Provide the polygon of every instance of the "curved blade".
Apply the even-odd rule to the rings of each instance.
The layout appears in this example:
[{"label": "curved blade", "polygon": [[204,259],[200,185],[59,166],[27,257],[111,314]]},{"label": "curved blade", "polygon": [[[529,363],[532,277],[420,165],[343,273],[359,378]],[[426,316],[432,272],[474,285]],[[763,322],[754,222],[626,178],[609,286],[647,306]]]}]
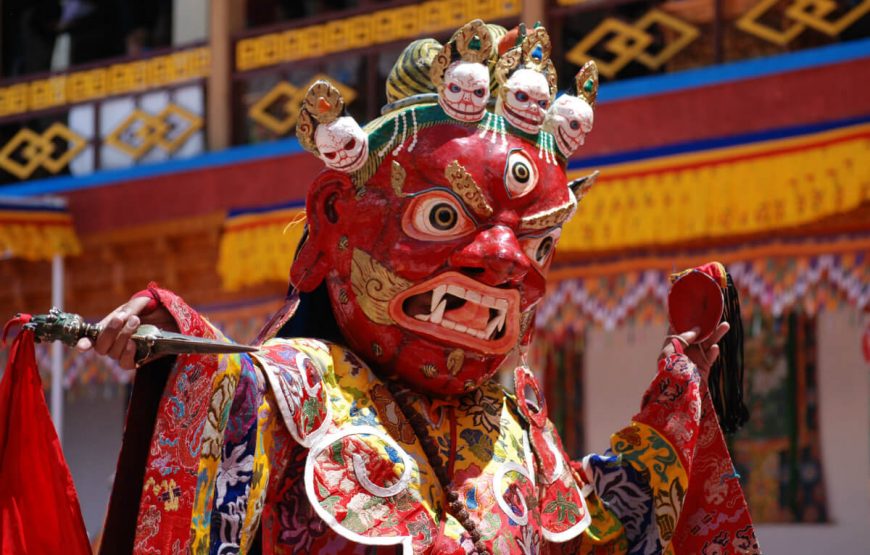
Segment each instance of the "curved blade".
[{"label": "curved blade", "polygon": [[192,354],[228,354],[254,352],[259,351],[258,347],[217,340],[188,336],[183,334],[165,331],[150,325],[143,325],[138,328],[131,338],[137,344],[137,362],[142,362],[163,355]]}]

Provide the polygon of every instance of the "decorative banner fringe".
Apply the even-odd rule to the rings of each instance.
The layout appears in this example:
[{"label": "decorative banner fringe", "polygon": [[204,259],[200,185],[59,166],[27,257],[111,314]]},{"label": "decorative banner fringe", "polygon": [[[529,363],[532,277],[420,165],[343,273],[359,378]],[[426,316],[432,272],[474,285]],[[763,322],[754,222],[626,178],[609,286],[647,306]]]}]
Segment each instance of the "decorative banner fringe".
[{"label": "decorative banner fringe", "polygon": [[71,216],[66,212],[51,210],[35,209],[27,207],[17,207],[1,206],[0,211],[0,255],[22,258],[28,260],[49,260],[55,255],[69,256],[80,254],[81,247],[75,232]]},{"label": "decorative banner fringe", "polygon": [[[597,168],[602,172],[593,191],[583,199],[574,218],[565,225],[559,243],[559,252],[580,251],[586,253],[717,238],[747,234],[761,234],[771,230],[792,227],[856,209],[870,198],[870,123],[794,138]],[[570,172],[569,179],[588,174],[590,167]]]},{"label": "decorative banner fringe", "polygon": [[230,215],[226,221],[219,248],[218,271],[225,289],[232,291],[245,287],[271,281],[287,283],[294,254],[303,232],[304,210],[294,202],[295,206],[270,209],[240,212]]},{"label": "decorative banner fringe", "polygon": [[[809,314],[846,305],[863,310],[870,306],[870,262],[863,249],[841,255],[820,255],[777,259],[764,257],[757,260],[728,262],[728,268],[739,291],[746,314],[759,310],[776,318],[794,307]],[[536,322],[539,333],[558,341],[574,336],[588,325],[596,325],[611,329],[627,321],[648,322],[664,322],[670,269],[621,272],[617,275],[597,275],[584,277],[580,268],[575,278],[560,280],[541,303]],[[257,332],[281,303],[281,298],[255,299],[243,305],[224,309],[220,307],[200,307],[227,336],[242,342],[252,341]],[[127,384],[133,375],[103,357],[66,349],[64,387],[73,390],[80,386],[101,387]],[[37,356],[40,369],[47,372],[50,367],[50,352],[46,345],[37,345]],[[704,260],[718,257],[715,253],[699,255]],[[0,369],[5,358],[5,352],[0,352]]]},{"label": "decorative banner fringe", "polygon": [[[824,254],[727,262],[727,266],[744,304],[757,304],[766,313],[777,317],[794,306],[810,314],[841,305],[851,305],[861,311],[870,306],[870,261],[861,246],[855,251],[836,255]],[[584,321],[612,330],[627,320],[664,321],[670,270],[663,269],[630,271],[607,275],[584,276],[582,268],[577,268],[574,277],[560,281],[541,303],[535,325],[540,329],[556,329],[575,326]],[[707,253],[699,258],[717,258],[716,254]]]},{"label": "decorative banner fringe", "polygon": [[[870,123],[786,139],[603,167],[594,190],[581,201],[577,215],[565,225],[559,244],[560,255],[578,252],[588,255],[649,246],[673,245],[745,235],[768,236],[772,230],[788,228],[849,212],[870,202]],[[302,224],[284,228],[304,211],[299,201],[292,204],[237,212],[228,216],[220,246],[218,269],[226,289],[233,290],[270,281],[286,283],[295,249],[302,232]],[[384,136],[372,137],[373,145],[386,151],[397,137],[408,131],[408,122],[400,123],[403,112],[383,116],[395,119],[395,126],[382,127]],[[432,114],[421,108],[415,110],[420,127],[431,124]],[[588,169],[573,170],[569,178],[588,174]],[[489,122],[495,134],[498,117]]]}]

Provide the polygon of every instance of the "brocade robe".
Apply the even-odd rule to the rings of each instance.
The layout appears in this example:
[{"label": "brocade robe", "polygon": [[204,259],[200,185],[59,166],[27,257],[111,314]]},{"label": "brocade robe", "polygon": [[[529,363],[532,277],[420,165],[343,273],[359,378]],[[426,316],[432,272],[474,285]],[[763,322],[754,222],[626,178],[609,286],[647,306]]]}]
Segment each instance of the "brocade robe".
[{"label": "brocade robe", "polygon": [[[462,554],[474,550],[471,536],[447,507],[445,487],[439,482],[415,432],[393,394],[403,395],[405,407],[422,415],[451,481],[445,486],[456,494],[491,553],[512,554],[547,553],[758,553],[751,522],[714,413],[694,365],[682,354],[660,361],[657,374],[631,424],[614,435],[609,452],[570,462],[552,425],[535,406],[508,393],[493,382],[456,399],[436,399],[383,383],[363,361],[343,346],[317,340],[275,338],[254,355],[182,356],[138,369],[101,549],[103,553],[396,553]],[[174,294],[154,288],[184,334],[220,338],[219,332]]]}]

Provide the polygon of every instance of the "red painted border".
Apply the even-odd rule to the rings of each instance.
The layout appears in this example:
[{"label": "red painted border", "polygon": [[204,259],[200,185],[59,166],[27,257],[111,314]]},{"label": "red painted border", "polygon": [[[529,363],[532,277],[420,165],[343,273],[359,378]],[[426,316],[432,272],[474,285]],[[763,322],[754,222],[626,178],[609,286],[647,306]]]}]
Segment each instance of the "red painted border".
[{"label": "red painted border", "polygon": [[595,114],[595,127],[581,151],[583,157],[622,152],[798,125],[818,123],[870,114],[870,96],[867,92],[870,58],[719,85],[602,104]]}]

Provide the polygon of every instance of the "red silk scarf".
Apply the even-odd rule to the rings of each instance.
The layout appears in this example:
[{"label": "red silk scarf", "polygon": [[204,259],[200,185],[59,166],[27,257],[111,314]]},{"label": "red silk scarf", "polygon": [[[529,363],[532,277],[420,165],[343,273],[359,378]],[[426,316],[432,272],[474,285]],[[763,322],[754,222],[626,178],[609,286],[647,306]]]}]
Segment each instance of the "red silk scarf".
[{"label": "red silk scarf", "polygon": [[74,485],[47,407],[35,358],[33,331],[22,331],[11,346],[7,367],[0,384],[0,552],[20,554],[64,553],[70,555],[90,554],[91,550]]}]

